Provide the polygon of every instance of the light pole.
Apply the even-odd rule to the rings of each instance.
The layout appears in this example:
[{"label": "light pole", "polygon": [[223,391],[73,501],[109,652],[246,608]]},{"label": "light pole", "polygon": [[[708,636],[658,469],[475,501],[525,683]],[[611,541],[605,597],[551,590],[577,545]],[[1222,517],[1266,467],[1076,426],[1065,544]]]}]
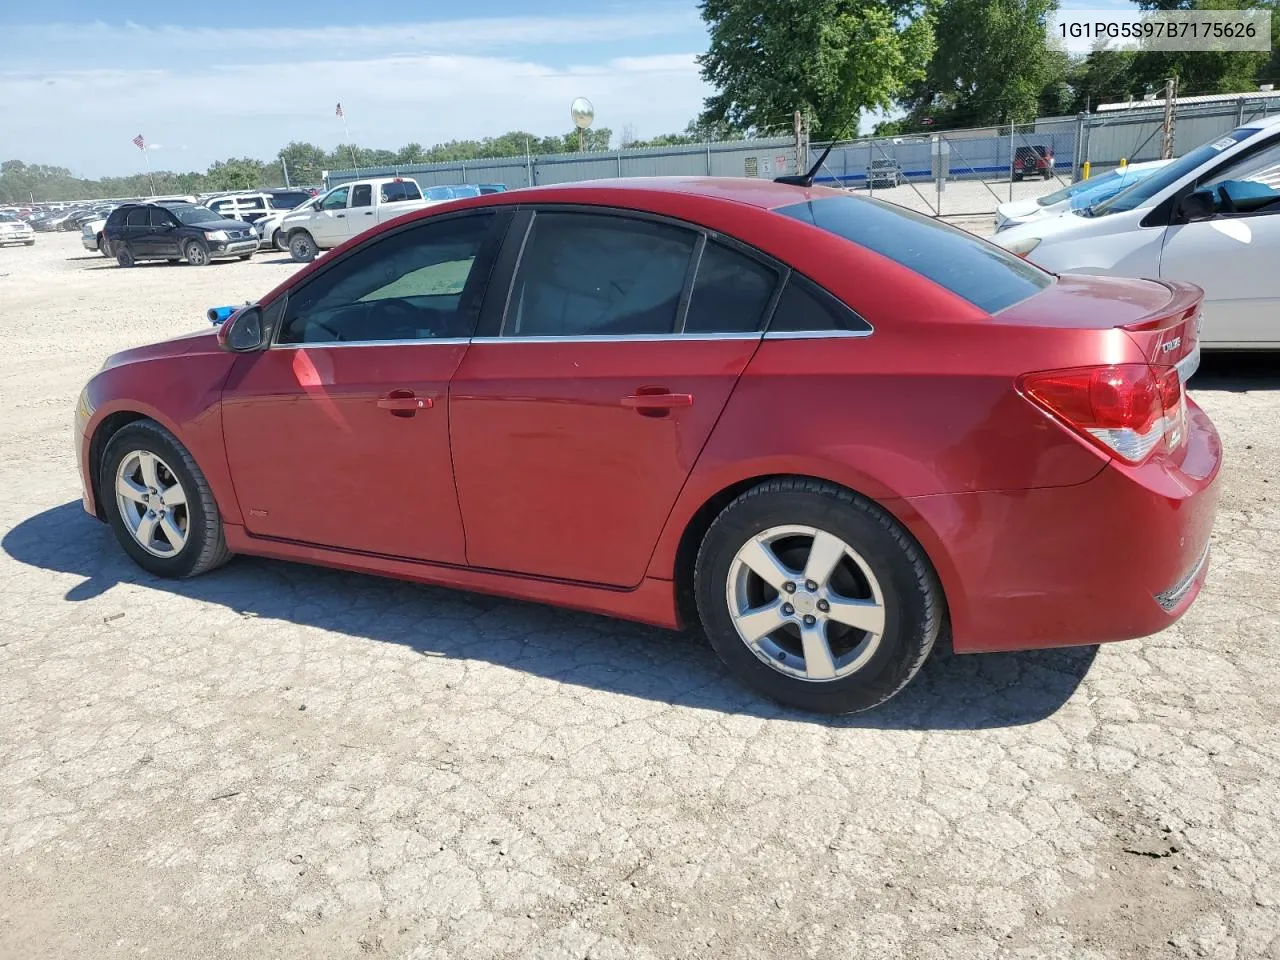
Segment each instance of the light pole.
[{"label": "light pole", "polygon": [[585,98],[580,97],[575,99],[571,105],[570,112],[574,124],[578,131],[579,152],[585,152],[585,131],[592,125],[594,118],[594,109],[590,101]]}]

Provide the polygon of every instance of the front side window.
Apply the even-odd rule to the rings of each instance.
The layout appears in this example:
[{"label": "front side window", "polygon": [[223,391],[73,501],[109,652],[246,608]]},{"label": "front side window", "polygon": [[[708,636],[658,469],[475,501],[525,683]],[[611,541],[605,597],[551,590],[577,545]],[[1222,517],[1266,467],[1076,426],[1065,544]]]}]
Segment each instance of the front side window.
[{"label": "front side window", "polygon": [[1053,282],[1053,275],[987,241],[959,229],[897,205],[873,199],[838,196],[792,204],[775,211],[838,236],[895,261],[991,314],[1032,296]]},{"label": "front side window", "polygon": [[150,225],[154,227],[162,227],[174,225],[174,221],[170,213],[162,208],[157,207],[150,210]]},{"label": "front side window", "polygon": [[489,211],[466,216],[418,224],[365,245],[291,294],[277,343],[284,344],[347,343],[465,338],[473,335],[478,310],[481,275],[471,287],[477,295],[464,297],[480,254],[493,232],[497,215]]},{"label": "front side window", "polygon": [[372,205],[372,187],[368,184],[359,184],[353,188],[351,205],[353,208],[358,207],[367,207]]},{"label": "front side window", "polygon": [[538,212],[526,238],[503,329],[503,337],[566,337],[674,334],[679,304],[695,242],[692,231],[661,223],[602,214]]},{"label": "front side window", "polygon": [[1275,213],[1280,198],[1280,138],[1268,145],[1229,164],[1197,182],[1197,189],[1213,189],[1218,212],[1225,214]]},{"label": "front side window", "polygon": [[337,210],[346,208],[348,199],[349,187],[344,186],[336,189],[326,196],[321,205],[321,210]]}]

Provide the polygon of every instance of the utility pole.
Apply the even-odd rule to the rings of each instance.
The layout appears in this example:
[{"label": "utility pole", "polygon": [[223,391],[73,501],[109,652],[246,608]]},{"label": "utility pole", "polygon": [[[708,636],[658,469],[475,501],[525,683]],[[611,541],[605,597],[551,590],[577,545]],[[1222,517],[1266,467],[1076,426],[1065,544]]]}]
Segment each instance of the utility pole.
[{"label": "utility pole", "polygon": [[797,110],[793,116],[795,145],[796,173],[803,174],[808,168],[804,131],[804,121],[801,111]]},{"label": "utility pole", "polygon": [[1165,89],[1165,105],[1163,122],[1162,159],[1171,159],[1173,154],[1173,142],[1175,118],[1175,105],[1177,93],[1178,80],[1176,76],[1166,80]]},{"label": "utility pole", "polygon": [[287,166],[287,160],[282,156],[280,157],[285,187],[289,187],[291,186],[289,178],[289,174]]}]

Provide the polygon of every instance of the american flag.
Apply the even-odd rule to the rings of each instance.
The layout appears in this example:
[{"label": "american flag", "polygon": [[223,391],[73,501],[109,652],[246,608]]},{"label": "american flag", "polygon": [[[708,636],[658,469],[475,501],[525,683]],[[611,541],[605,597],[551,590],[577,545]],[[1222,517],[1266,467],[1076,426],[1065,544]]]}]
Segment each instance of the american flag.
[{"label": "american flag", "polygon": [[146,150],[144,136],[140,134],[132,139],[132,143],[141,150]]},{"label": "american flag", "polygon": [[335,115],[338,117],[344,117],[342,106],[340,102],[336,106]]}]

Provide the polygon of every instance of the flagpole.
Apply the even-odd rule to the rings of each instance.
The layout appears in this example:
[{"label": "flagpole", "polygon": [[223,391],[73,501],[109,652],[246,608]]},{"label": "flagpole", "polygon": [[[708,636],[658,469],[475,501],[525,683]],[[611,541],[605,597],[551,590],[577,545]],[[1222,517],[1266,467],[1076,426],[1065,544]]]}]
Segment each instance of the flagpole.
[{"label": "flagpole", "polygon": [[358,168],[359,164],[354,153],[354,148],[351,140],[345,112],[340,103],[337,106],[338,115],[342,119],[344,128],[344,138],[346,139],[354,168]]},{"label": "flagpole", "polygon": [[154,180],[151,169],[149,158],[149,154],[150,146],[144,143],[143,151],[146,164],[146,169],[152,196],[156,196]]}]

